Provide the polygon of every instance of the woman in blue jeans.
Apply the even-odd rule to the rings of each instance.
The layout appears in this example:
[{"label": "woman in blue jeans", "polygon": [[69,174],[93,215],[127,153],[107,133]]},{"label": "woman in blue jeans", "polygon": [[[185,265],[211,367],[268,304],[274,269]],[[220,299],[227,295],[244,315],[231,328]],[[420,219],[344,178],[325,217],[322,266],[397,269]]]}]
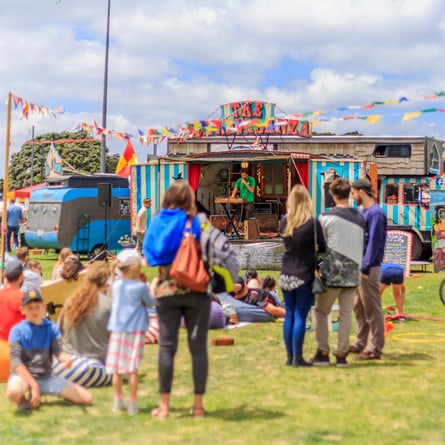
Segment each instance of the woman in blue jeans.
[{"label": "woman in blue jeans", "polygon": [[170,277],[170,267],[180,246],[183,236],[183,231],[187,222],[191,220],[191,231],[194,237],[199,241],[201,232],[199,220],[196,216],[195,195],[188,183],[184,181],[176,181],[167,190],[164,196],[161,210],[153,219],[149,225],[143,243],[143,249],[145,257],[151,266],[159,266],[159,277],[152,281],[151,288],[156,300],[156,311],[158,316],[160,333],[159,342],[159,361],[158,365],[160,400],[159,407],[152,409],[152,416],[160,418],[169,417],[170,399],[174,370],[174,361],[178,345],[179,330],[182,318],[184,318],[189,348],[192,360],[192,369],[194,388],[194,400],[190,414],[195,417],[204,417],[203,398],[206,388],[208,369],[208,362],[207,341],[209,325],[211,298],[207,293],[199,293],[186,288]]},{"label": "woman in blue jeans", "polygon": [[287,213],[280,225],[280,230],[284,239],[285,251],[283,256],[281,272],[279,279],[279,284],[282,290],[285,304],[286,313],[283,328],[284,341],[287,353],[286,365],[293,366],[312,366],[311,362],[305,361],[303,357],[303,346],[305,334],[306,319],[314,300],[311,288],[314,277],[315,267],[314,230],[316,224],[318,252],[325,252],[325,242],[320,224],[311,214],[311,201],[308,191],[304,186],[297,184],[292,189],[287,200]]}]

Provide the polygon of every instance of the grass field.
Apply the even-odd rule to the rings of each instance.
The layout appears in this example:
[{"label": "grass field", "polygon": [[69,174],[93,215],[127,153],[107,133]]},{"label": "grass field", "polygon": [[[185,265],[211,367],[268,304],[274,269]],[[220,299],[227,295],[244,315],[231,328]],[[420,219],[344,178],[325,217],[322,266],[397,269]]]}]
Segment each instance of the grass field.
[{"label": "grass field", "polygon": [[[93,407],[84,408],[70,405],[50,396],[37,411],[18,415],[4,397],[0,403],[0,440],[2,444],[273,444],[445,444],[445,397],[442,393],[445,382],[445,333],[443,321],[409,320],[403,323],[395,323],[387,339],[383,359],[375,362],[354,362],[351,355],[349,368],[291,368],[284,366],[285,357],[281,323],[252,324],[240,329],[210,331],[210,338],[233,337],[236,345],[221,347],[209,346],[210,372],[205,404],[208,415],[205,419],[192,419],[189,414],[192,398],[190,360],[183,331],[176,361],[171,417],[163,421],[149,417],[151,408],[157,405],[157,345],[147,345],[140,373],[139,403],[141,411],[138,416],[112,415],[111,408],[113,394],[111,388],[93,389],[95,400]],[[438,297],[438,289],[442,276],[427,271],[407,280],[406,314],[445,319],[445,309]],[[305,355],[308,359],[316,351],[314,332],[308,331],[305,345]],[[44,265],[45,278],[49,277],[55,256],[39,257]],[[388,289],[384,295],[384,306],[394,303]],[[331,333],[331,347],[335,344],[336,335]],[[4,394],[5,384],[0,383],[0,391]],[[150,276],[155,272],[147,269]]]}]

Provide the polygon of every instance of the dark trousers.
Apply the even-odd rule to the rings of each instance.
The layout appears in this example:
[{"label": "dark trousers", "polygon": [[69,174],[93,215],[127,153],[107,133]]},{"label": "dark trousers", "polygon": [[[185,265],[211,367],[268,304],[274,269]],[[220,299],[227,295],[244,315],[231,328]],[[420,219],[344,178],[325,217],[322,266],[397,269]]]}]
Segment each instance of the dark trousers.
[{"label": "dark trousers", "polygon": [[174,360],[178,345],[179,330],[182,317],[184,317],[189,348],[192,358],[192,369],[195,394],[205,394],[208,371],[208,358],[207,343],[209,324],[211,298],[205,294],[191,293],[191,294],[167,296],[156,300],[156,309],[159,321],[160,334],[159,341],[159,360],[158,364],[159,382],[159,393],[170,393],[174,374]]},{"label": "dark trousers", "polygon": [[19,244],[18,234],[19,232],[19,226],[9,226],[8,224],[7,229],[7,233],[6,248],[7,252],[11,252],[11,246],[10,244],[11,236],[13,233],[14,238],[14,242],[15,248],[18,248]]},{"label": "dark trousers", "polygon": [[237,205],[234,217],[234,221],[244,222],[247,218],[247,220],[253,217],[254,205],[253,203],[248,203],[246,204],[237,204]]}]

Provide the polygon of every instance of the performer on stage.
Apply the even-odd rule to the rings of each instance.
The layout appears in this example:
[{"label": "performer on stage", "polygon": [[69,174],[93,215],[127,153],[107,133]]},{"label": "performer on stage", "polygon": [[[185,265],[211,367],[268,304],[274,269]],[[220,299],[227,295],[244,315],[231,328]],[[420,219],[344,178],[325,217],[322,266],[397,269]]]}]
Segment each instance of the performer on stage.
[{"label": "performer on stage", "polygon": [[252,217],[253,215],[253,204],[255,196],[254,192],[255,190],[256,182],[254,178],[250,176],[248,170],[244,168],[240,169],[241,176],[236,182],[234,188],[230,197],[235,198],[238,190],[239,192],[240,198],[247,200],[247,204],[238,204],[237,207],[234,219],[241,222]]}]

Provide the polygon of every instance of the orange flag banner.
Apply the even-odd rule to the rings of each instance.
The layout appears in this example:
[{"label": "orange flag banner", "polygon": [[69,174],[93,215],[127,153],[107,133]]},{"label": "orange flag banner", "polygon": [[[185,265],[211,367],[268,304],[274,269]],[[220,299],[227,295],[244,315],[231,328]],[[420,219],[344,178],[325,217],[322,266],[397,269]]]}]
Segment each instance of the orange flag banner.
[{"label": "orange flag banner", "polygon": [[138,160],[132,144],[131,139],[128,139],[127,144],[119,161],[116,168],[116,174],[122,177],[130,177],[130,166],[138,163]]}]

